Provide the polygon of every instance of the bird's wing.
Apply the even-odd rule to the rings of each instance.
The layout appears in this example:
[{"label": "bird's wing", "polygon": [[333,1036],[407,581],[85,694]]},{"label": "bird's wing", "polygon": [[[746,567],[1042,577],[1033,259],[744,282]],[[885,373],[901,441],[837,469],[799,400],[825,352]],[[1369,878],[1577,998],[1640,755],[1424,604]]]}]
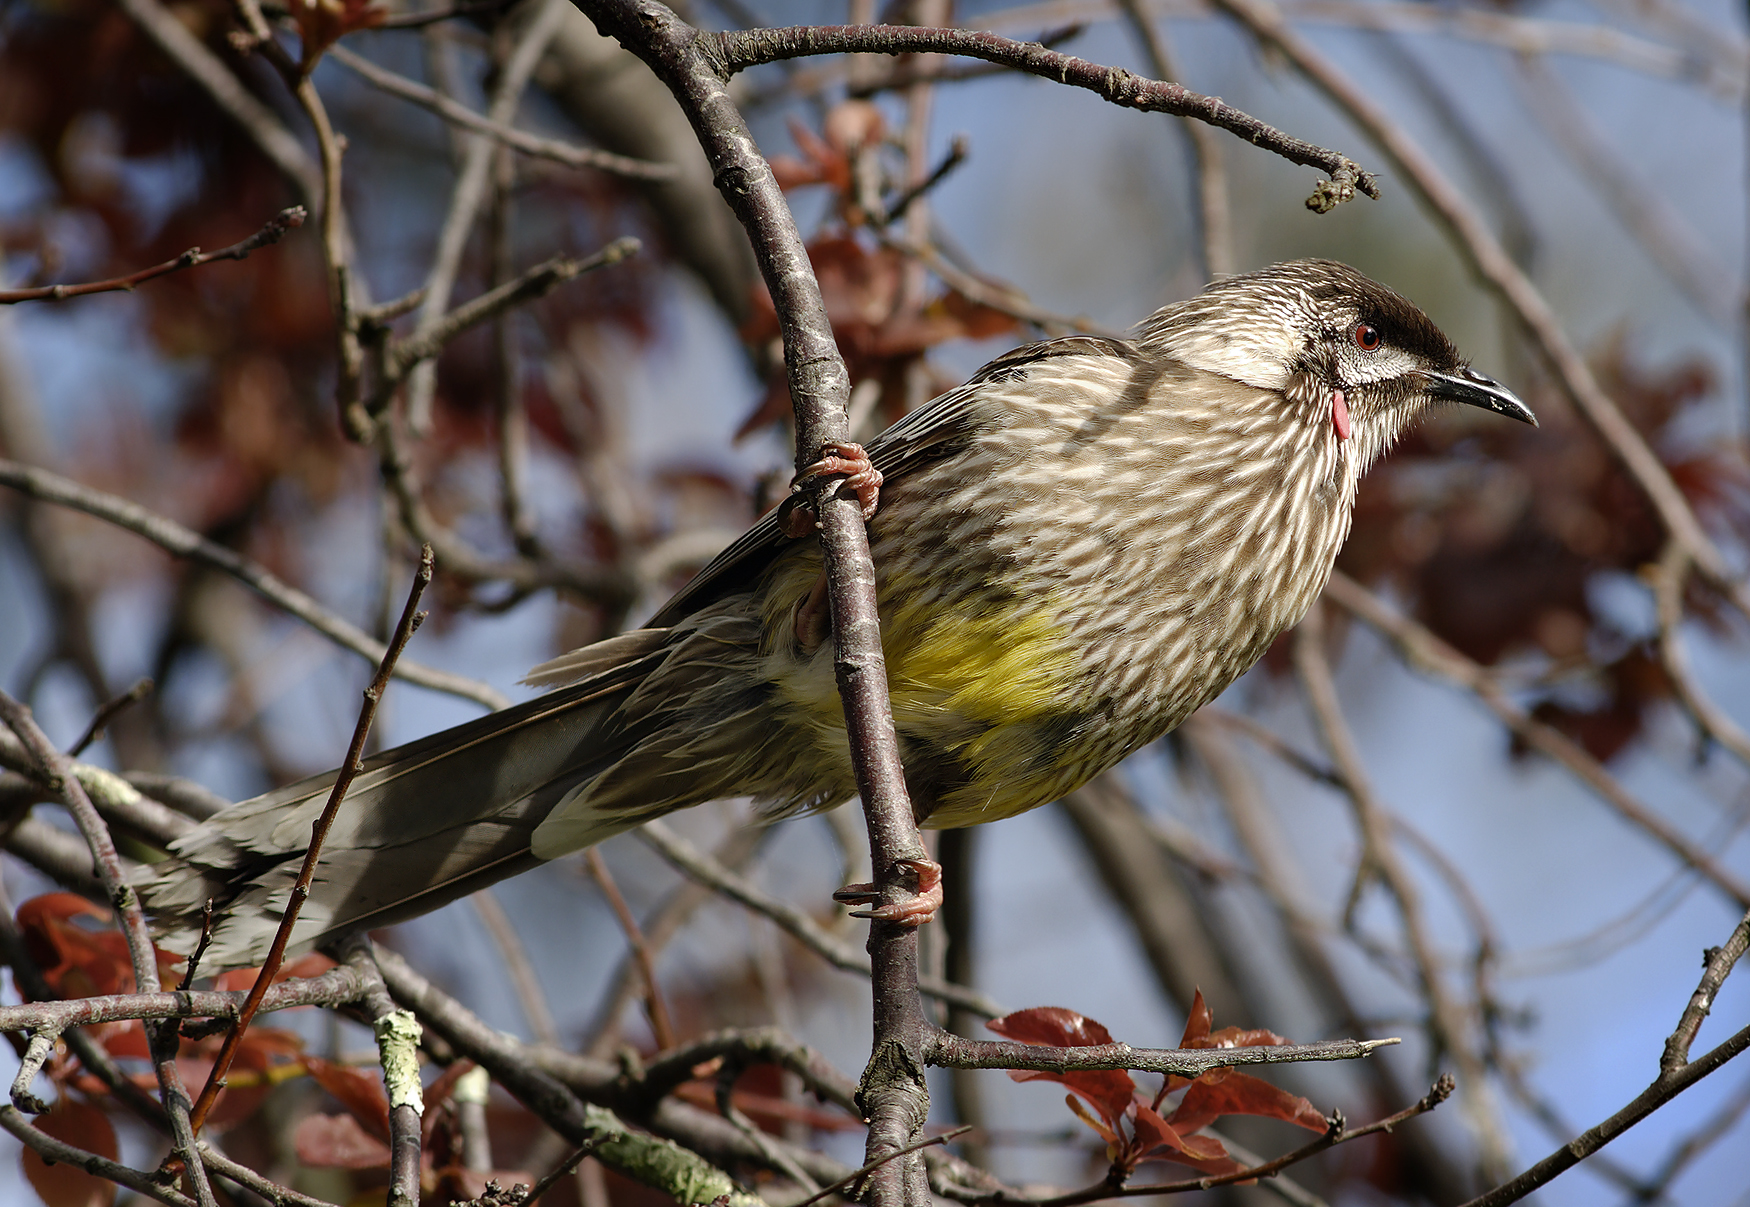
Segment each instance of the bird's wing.
[{"label": "bird's wing", "polygon": [[[1102,355],[1132,359],[1138,354],[1130,342],[1095,336],[1070,336],[1025,345],[993,359],[963,384],[910,413],[875,437],[865,449],[873,466],[889,484],[915,468],[940,458],[963,436],[974,430],[986,414],[979,404],[987,387],[1025,374],[1028,366],[1044,359],[1067,355]],[[647,623],[653,627],[670,626],[724,594],[748,583],[767,566],[776,552],[791,541],[779,527],[780,508],[773,508],[710,562]]]}]

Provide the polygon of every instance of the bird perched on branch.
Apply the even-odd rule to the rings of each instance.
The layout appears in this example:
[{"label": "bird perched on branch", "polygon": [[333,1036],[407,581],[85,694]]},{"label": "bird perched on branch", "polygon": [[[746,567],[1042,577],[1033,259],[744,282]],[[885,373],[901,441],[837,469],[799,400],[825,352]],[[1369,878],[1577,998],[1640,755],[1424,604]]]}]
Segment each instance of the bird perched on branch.
[{"label": "bird perched on branch", "polygon": [[[1075,336],[1024,346],[991,362],[966,383],[899,422],[862,449],[842,448],[821,470],[845,474],[873,508],[869,523],[893,712],[911,797],[922,824],[951,828],[1010,816],[1054,800],[1173,728],[1245,672],[1319,595],[1349,528],[1358,477],[1408,423],[1439,402],[1465,403],[1534,424],[1532,412],[1506,388],[1471,370],[1436,326],[1406,299],[1340,263],[1306,259],[1226,279],[1147,318],[1129,341]],[[542,697],[373,757],[350,789],[292,940],[296,949],[428,911],[486,885],[690,804],[749,795],[779,814],[838,805],[856,792],[835,679],[819,542],[782,507],[728,548],[644,627],[575,651],[535,669],[525,682],[552,689]],[[261,962],[333,778],[329,773],[221,811],[173,844],[173,858],[150,869],[142,891],[173,949],[192,948],[204,901],[218,903],[208,967]]]}]

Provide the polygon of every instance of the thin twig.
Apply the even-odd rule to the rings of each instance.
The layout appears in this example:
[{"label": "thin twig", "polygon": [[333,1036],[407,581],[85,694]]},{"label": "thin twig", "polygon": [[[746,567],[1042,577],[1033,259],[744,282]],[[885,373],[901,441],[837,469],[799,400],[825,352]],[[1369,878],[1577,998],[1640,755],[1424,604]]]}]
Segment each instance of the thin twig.
[{"label": "thin twig", "polygon": [[1120,1069],[1160,1073],[1191,1078],[1215,1068],[1246,1064],[1268,1064],[1351,1060],[1367,1057],[1377,1049],[1402,1043],[1398,1037],[1371,1040],[1339,1040],[1310,1044],[1204,1049],[1144,1049],[1121,1043],[1072,1047],[1054,1047],[1003,1041],[973,1040],[938,1031],[933,1034],[925,1055],[929,1064],[940,1067],[1049,1071],[1056,1072]]},{"label": "thin twig", "polygon": [[[1713,29],[1714,44],[1736,44],[1736,50],[1709,64],[1685,49],[1602,24],[1524,16],[1522,12],[1459,6],[1431,6],[1408,0],[1295,0],[1284,7],[1284,15],[1295,24],[1317,24],[1389,33],[1439,35],[1499,48],[1518,54],[1595,58],[1651,77],[1701,83],[1715,93],[1733,101],[1743,95],[1745,77],[1742,35],[1733,35],[1721,25]],[[1117,17],[1117,5],[1107,0],[1046,0],[980,13],[980,23],[994,30],[1027,30],[1065,22],[1090,22]],[[1214,14],[1208,0],[1149,0],[1148,9],[1157,19],[1176,18],[1206,19]]]},{"label": "thin twig", "polygon": [[151,1175],[51,1137],[34,1126],[11,1104],[0,1105],[0,1126],[49,1162],[63,1164],[115,1183],[148,1198],[176,1207],[199,1207],[195,1200],[172,1189]]},{"label": "thin twig", "polygon": [[[466,139],[466,148],[423,287],[424,291],[412,340],[426,340],[444,322],[465,248],[488,188],[494,143],[482,135]],[[530,10],[505,61],[499,64],[485,118],[498,125],[510,125],[532,74],[571,6],[564,0],[537,0]],[[414,361],[402,362],[414,370],[407,383],[405,406],[409,429],[421,438],[428,433],[436,381],[435,366]]]},{"label": "thin twig", "polygon": [[540,1198],[571,1172],[599,1146],[591,1141],[578,1146],[560,1163],[539,1179],[527,1192],[521,1200],[517,1207],[534,1207]]},{"label": "thin twig", "polygon": [[214,1174],[230,1180],[252,1191],[273,1207],[338,1207],[332,1203],[297,1191],[274,1182],[246,1166],[227,1157],[204,1139],[196,1143],[203,1160]]},{"label": "thin twig", "polygon": [[433,574],[433,556],[429,545],[424,550],[400,620],[372,683],[367,687],[345,762],[340,767],[323,811],[313,825],[311,841],[265,961],[238,1014],[237,1021],[227,1035],[195,1107],[192,1120],[197,1130],[212,1108],[245,1033],[278,971],[315,873],[323,843],[354,777],[362,770],[361,757],[379,701],[387,687],[394,665],[425,615],[416,607]]},{"label": "thin twig", "polygon": [[1706,579],[1750,617],[1750,587],[1738,580],[1731,563],[1708,534],[1665,465],[1600,384],[1545,298],[1497,239],[1478,210],[1423,147],[1389,111],[1301,35],[1288,27],[1279,8],[1268,0],[1212,0],[1218,9],[1239,21],[1263,44],[1276,50],[1353,120],[1376,144],[1453,239],[1474,272],[1515,314],[1578,413],[1640,488],[1672,539],[1682,544]]},{"label": "thin twig", "polygon": [[1706,737],[1718,742],[1746,767],[1750,767],[1750,735],[1728,714],[1710,699],[1695,680],[1682,634],[1684,593],[1692,566],[1690,554],[1679,542],[1670,541],[1656,566],[1650,568],[1657,608],[1659,631],[1658,647],[1662,663],[1680,702]]},{"label": "thin twig", "polygon": [[485,135],[525,154],[575,168],[593,168],[635,180],[670,180],[678,173],[674,165],[639,159],[536,135],[484,116],[426,86],[376,64],[338,43],[328,49],[326,56],[340,62],[380,90],[425,108],[456,126]]},{"label": "thin twig", "polygon": [[1325,170],[1332,178],[1313,196],[1324,199],[1317,208],[1328,208],[1359,191],[1378,198],[1376,178],[1345,156],[1293,137],[1218,100],[1193,92],[1179,84],[1143,79],[1121,69],[1106,67],[1044,47],[980,31],[909,26],[872,25],[784,27],[699,35],[715,43],[708,52],[729,75],[758,64],[811,55],[850,53],[901,54],[937,53],[973,57],[1091,91],[1120,106],[1193,118],[1227,129],[1246,141],[1296,163]]},{"label": "thin twig", "polygon": [[[1232,217],[1228,194],[1225,148],[1218,134],[1207,123],[1185,119],[1183,129],[1191,145],[1202,280],[1211,280],[1234,272]],[[1150,71],[1161,80],[1177,80],[1182,75],[1173,61],[1172,49],[1160,25],[1141,0],[1118,0],[1118,6],[1144,49]]]},{"label": "thin twig", "polygon": [[[1441,975],[1441,964],[1429,930],[1416,884],[1400,859],[1392,841],[1389,814],[1372,789],[1360,752],[1343,712],[1324,647],[1326,633],[1324,606],[1316,602],[1294,633],[1293,660],[1310,710],[1338,771],[1362,839],[1361,865],[1356,875],[1356,890],[1375,876],[1395,902],[1410,955],[1429,1013],[1429,1040],[1436,1057],[1443,1052],[1451,1056],[1462,1078],[1465,1111],[1481,1144],[1480,1158],[1488,1177],[1500,1177],[1506,1170],[1512,1149],[1489,1091],[1484,1061],[1471,1037],[1464,1012]],[[1352,915],[1358,894],[1351,896],[1350,911]]]},{"label": "thin twig", "polygon": [[1523,110],[1539,122],[1591,185],[1591,194],[1603,201],[1664,274],[1701,313],[1724,329],[1729,326],[1735,309],[1735,286],[1720,264],[1654,180],[1635,179],[1633,164],[1617,154],[1569,89],[1541,56],[1518,55],[1519,77],[1528,95]]},{"label": "thin twig", "polygon": [[252,235],[218,251],[204,253],[197,247],[191,248],[172,260],[122,276],[78,284],[59,284],[12,290],[0,290],[0,306],[29,301],[60,301],[68,298],[108,292],[131,291],[141,284],[172,273],[224,260],[242,260],[259,248],[279,242],[287,232],[302,225],[308,213],[303,206],[294,206],[283,210]]},{"label": "thin twig", "polygon": [[[42,779],[70,813],[89,846],[108,901],[120,919],[137,990],[149,994],[159,990],[157,957],[137,895],[127,881],[111,834],[73,769],[73,761],[56,749],[35,722],[28,709],[5,693],[0,691],[0,718],[27,748],[40,767]],[[173,1143],[201,1207],[214,1207],[213,1195],[196,1152],[184,1092],[174,1059],[176,1027],[145,1028],[160,1089],[160,1099],[171,1124]]]},{"label": "thin twig", "polygon": [[835,1193],[857,1184],[882,1164],[893,1159],[937,1145],[945,1144],[973,1130],[973,1125],[961,1125],[939,1134],[920,1140],[886,1153],[874,1163],[867,1164],[850,1175],[822,1188],[807,1198],[800,1201],[793,1207],[807,1207]]},{"label": "thin twig", "polygon": [[243,130],[253,143],[296,187],[306,206],[316,207],[323,196],[320,173],[296,135],[291,132],[272,109],[249,90],[224,61],[173,12],[157,0],[118,0],[119,6],[145,32],[158,48],[208,95],[217,108]]},{"label": "thin twig", "polygon": [[389,382],[398,382],[415,366],[437,356],[449,342],[468,329],[520,305],[544,296],[559,286],[589,272],[616,264],[641,251],[642,243],[636,238],[623,236],[582,260],[558,255],[525,271],[522,275],[447,312],[434,323],[395,345],[390,352]]},{"label": "thin twig", "polygon": [[138,680],[125,692],[107,701],[97,709],[84,732],[67,750],[69,757],[76,758],[94,742],[102,738],[109,722],[126,709],[146,698],[154,688],[154,683],[149,677]]},{"label": "thin twig", "polygon": [[1581,746],[1551,726],[1533,718],[1509,698],[1487,670],[1459,652],[1421,624],[1393,610],[1359,583],[1337,570],[1328,582],[1323,596],[1390,640],[1411,667],[1451,680],[1474,695],[1523,742],[1567,768],[1623,818],[1649,835],[1686,865],[1692,867],[1740,908],[1750,908],[1750,888],[1711,855],[1638,799]]},{"label": "thin twig", "polygon": [[1687,1061],[1687,1052],[1701,1023],[1731,968],[1750,945],[1750,913],[1745,914],[1724,946],[1709,950],[1704,973],[1661,1057],[1659,1074],[1648,1088],[1615,1114],[1562,1147],[1515,1178],[1466,1203],[1463,1207],[1500,1207],[1517,1202],[1600,1149],[1684,1091],[1750,1047],[1750,1026],[1742,1029],[1697,1060]]},{"label": "thin twig", "polygon": [[644,997],[647,1015],[658,1051],[665,1051],[675,1046],[676,1034],[660,989],[653,958],[646,944],[638,923],[597,847],[591,847],[585,853],[586,864],[618,920],[640,972],[644,985]]},{"label": "thin twig", "polygon": [[[257,563],[164,516],[118,496],[95,490],[50,472],[0,458],[0,483],[33,498],[85,512],[151,541],[175,556],[186,558],[233,576],[277,607],[343,647],[378,663],[388,648],[356,626],[330,612],[309,595],[288,584]],[[473,700],[494,711],[508,705],[510,699],[484,683],[409,660],[397,662],[396,676],[413,684]]]},{"label": "thin twig", "polygon": [[1027,1207],[1073,1207],[1110,1198],[1127,1198],[1192,1192],[1274,1177],[1283,1170],[1328,1149],[1372,1134],[1388,1133],[1409,1120],[1436,1109],[1451,1095],[1454,1085],[1450,1076],[1442,1076],[1424,1097],[1410,1107],[1356,1129],[1347,1129],[1339,1113],[1322,1136],[1277,1158],[1223,1175],[1215,1175],[1164,1184],[1114,1185],[1110,1180],[1066,1194],[1036,1197],[1029,1195],[966,1196],[962,1201],[973,1203],[1023,1204]]},{"label": "thin twig", "polygon": [[539,1042],[557,1046],[561,1043],[557,1025],[532,961],[509,915],[488,887],[471,894],[469,900],[492,937],[531,1030]]},{"label": "thin twig", "polygon": [[956,266],[932,242],[882,235],[882,243],[921,261],[946,285],[972,302],[1033,325],[1053,335],[1075,332],[1120,339],[1122,333],[1105,327],[1087,316],[1068,316],[1049,311],[1034,305],[1017,288],[988,281]]},{"label": "thin twig", "polygon": [[1705,952],[1703,975],[1686,1006],[1676,1028],[1667,1040],[1660,1061],[1662,1071],[1667,1074],[1675,1073],[1687,1064],[1689,1051],[1721,988],[1735,965],[1750,946],[1750,912],[1746,912],[1725,944]]}]

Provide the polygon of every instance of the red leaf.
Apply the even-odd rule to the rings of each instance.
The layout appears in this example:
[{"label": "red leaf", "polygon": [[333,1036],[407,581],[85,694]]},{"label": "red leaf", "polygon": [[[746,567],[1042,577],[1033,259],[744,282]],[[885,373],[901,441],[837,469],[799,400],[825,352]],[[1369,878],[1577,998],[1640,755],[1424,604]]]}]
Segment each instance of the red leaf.
[{"label": "red leaf", "polygon": [[390,1150],[382,1140],[366,1133],[352,1114],[332,1115],[314,1114],[301,1120],[294,1132],[294,1147],[301,1163],[312,1167],[355,1169],[386,1168],[390,1161]]},{"label": "red leaf", "polygon": [[1157,1147],[1181,1152],[1187,1151],[1187,1143],[1172,1126],[1150,1107],[1139,1104],[1132,1117],[1135,1135],[1141,1146],[1144,1155],[1148,1155]]},{"label": "red leaf", "polygon": [[379,26],[387,16],[387,10],[370,6],[369,0],[293,0],[289,7],[299,30],[302,47],[302,67],[307,73],[324,51],[341,37],[349,33]]},{"label": "red leaf", "polygon": [[[75,894],[60,892],[41,895],[19,905],[16,921],[28,950],[58,997],[65,999],[133,992],[135,981],[125,938],[113,927],[112,912]],[[143,1029],[137,1019],[98,1025],[90,1029],[94,1037],[114,1056],[146,1058],[148,1054]],[[155,949],[161,981],[175,985],[183,958]]]},{"label": "red leaf", "polygon": [[[299,958],[283,964],[270,983],[277,984],[289,979],[303,979],[317,976],[335,967],[336,963],[331,957],[317,953],[309,953]],[[252,988],[259,973],[259,968],[227,970],[214,978],[214,989],[230,991],[246,991]]]},{"label": "red leaf", "polygon": [[1138,1144],[1131,1164],[1150,1159],[1163,1159],[1189,1166],[1209,1175],[1219,1176],[1236,1172],[1245,1167],[1229,1156],[1224,1146],[1214,1137],[1185,1134],[1174,1127],[1145,1105],[1139,1105],[1133,1118]]},{"label": "red leaf", "polygon": [[[25,1176],[47,1207],[110,1207],[116,1196],[116,1185],[64,1163],[51,1164],[27,1147],[22,1151],[21,1162]],[[64,1095],[55,1102],[49,1111],[35,1119],[35,1125],[49,1136],[113,1160],[119,1156],[115,1130],[106,1114],[96,1106]]]},{"label": "red leaf", "polygon": [[[985,1024],[993,1031],[1021,1043],[1038,1046],[1081,1047],[1105,1045],[1114,1042],[1104,1026],[1071,1010],[1054,1007],[1037,1007],[1013,1013]],[[1121,1132],[1121,1121],[1135,1102],[1136,1087],[1128,1072],[1121,1070],[1057,1072],[1010,1070],[1008,1076],[1017,1081],[1045,1080],[1062,1084],[1094,1106],[1114,1134]]]},{"label": "red leaf", "polygon": [[378,1070],[365,1070],[337,1064],[318,1058],[309,1058],[306,1062],[311,1076],[346,1108],[372,1134],[386,1142],[389,1137],[389,1103]]},{"label": "red leaf", "polygon": [[1050,1007],[1036,1007],[1015,1012],[987,1023],[989,1029],[1010,1039],[1030,1045],[1072,1047],[1095,1046],[1113,1043],[1111,1035],[1103,1025],[1066,1008]]},{"label": "red leaf", "polygon": [[1180,1048],[1190,1048],[1203,1046],[1202,1041],[1209,1037],[1213,1024],[1213,1013],[1207,1005],[1199,987],[1194,990],[1194,999],[1189,1012],[1186,1027],[1181,1040]]},{"label": "red leaf", "polygon": [[1088,1125],[1106,1140],[1110,1154],[1115,1154],[1122,1141],[1122,1136],[1104,1121],[1097,1118],[1072,1095],[1065,1095],[1065,1103],[1072,1113]]},{"label": "red leaf", "polygon": [[[307,1072],[301,1038],[295,1033],[277,1028],[253,1027],[245,1034],[226,1079],[226,1087],[220,1094],[207,1120],[207,1126],[220,1133],[253,1116],[275,1084]],[[202,1041],[197,1048],[186,1049],[177,1062],[185,1083],[196,1088],[205,1084],[222,1041],[218,1035]]]},{"label": "red leaf", "polygon": [[1243,1114],[1279,1119],[1322,1134],[1329,1126],[1327,1119],[1305,1098],[1292,1094],[1258,1078],[1227,1068],[1208,1071],[1194,1082],[1170,1118],[1173,1126],[1181,1132],[1196,1131],[1224,1115]]}]

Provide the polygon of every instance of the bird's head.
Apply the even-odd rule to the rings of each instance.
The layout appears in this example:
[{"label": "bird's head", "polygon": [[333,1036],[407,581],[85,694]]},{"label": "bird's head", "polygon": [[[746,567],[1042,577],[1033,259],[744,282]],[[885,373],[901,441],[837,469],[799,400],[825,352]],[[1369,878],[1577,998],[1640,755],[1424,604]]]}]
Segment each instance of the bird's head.
[{"label": "bird's head", "polygon": [[1326,260],[1296,260],[1216,281],[1195,297],[1156,313],[1139,332],[1141,342],[1198,368],[1283,395],[1294,410],[1315,425],[1328,425],[1329,439],[1352,444],[1351,454],[1363,468],[1388,447],[1404,427],[1435,402],[1453,402],[1480,407],[1535,425],[1535,415],[1509,389],[1471,369],[1448,339],[1416,305],[1345,264]]}]

